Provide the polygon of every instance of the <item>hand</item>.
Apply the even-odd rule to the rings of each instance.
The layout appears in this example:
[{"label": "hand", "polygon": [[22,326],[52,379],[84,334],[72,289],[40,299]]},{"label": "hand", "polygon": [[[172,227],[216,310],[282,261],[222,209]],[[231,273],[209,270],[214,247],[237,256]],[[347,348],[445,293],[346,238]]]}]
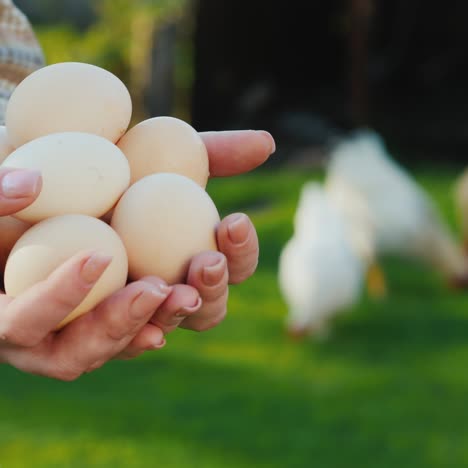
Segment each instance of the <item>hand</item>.
[{"label": "hand", "polygon": [[54,332],[55,327],[80,304],[106,269],[112,259],[95,253],[81,253],[66,262],[51,274],[48,279],[37,284],[15,299],[0,295],[0,360],[26,372],[68,381],[75,380],[84,373],[97,369],[116,356],[125,357],[125,350],[132,341],[141,349],[148,350],[160,349],[165,345],[164,330],[148,323],[155,312],[160,313],[170,320],[185,307],[191,307],[194,299],[199,304],[198,293],[190,287],[181,285],[183,294],[156,278],[149,278],[130,284],[101,303],[93,310],[75,320],[58,332]]},{"label": "hand", "polygon": [[[129,285],[103,302],[94,310],[74,321],[58,333],[51,332],[84,298],[108,265],[110,259],[81,254],[68,261],[54,272],[47,280],[35,286],[16,299],[0,296],[0,362],[6,362],[24,371],[68,381],[78,378],[81,374],[98,368],[111,358],[131,359],[148,350],[159,349],[165,345],[164,335],[180,326],[199,331],[210,329],[223,320],[226,312],[228,285],[244,281],[255,271],[258,260],[258,241],[255,230],[247,216],[239,214],[229,216],[219,224],[217,235],[220,252],[206,252],[193,259],[188,276],[188,284],[169,287],[158,278],[145,278]],[[202,134],[209,152],[211,176],[227,176],[249,171],[263,163],[274,150],[274,142],[270,135],[262,132],[227,132]],[[41,187],[39,174],[26,171],[0,170],[0,216],[11,214],[26,207],[36,199]],[[16,172],[16,184],[3,182],[9,172]],[[90,268],[96,278],[90,278],[87,272]]]},{"label": "hand", "polygon": [[[164,334],[171,330],[148,323],[155,313],[169,323],[173,322],[179,314],[194,313],[202,304],[197,290],[187,285],[167,286],[162,280],[152,277],[130,284],[107,299],[90,312],[71,323],[58,333],[52,331],[86,296],[110,263],[110,258],[94,253],[80,253],[62,265],[44,281],[14,299],[0,293],[0,362],[7,363],[23,371],[67,381],[74,380],[84,373],[96,369],[112,358],[129,358],[135,346],[140,351],[159,349],[165,345]],[[0,169],[0,216],[8,215],[24,208],[33,202],[39,194],[41,186],[41,175],[34,171]]]},{"label": "hand", "polygon": [[[219,252],[209,252],[203,253],[194,258],[190,266],[187,283],[198,291],[202,300],[202,306],[196,311],[186,311],[186,315],[180,314],[171,321],[165,316],[156,313],[151,322],[170,331],[178,327],[199,331],[205,331],[218,325],[225,317],[227,310],[228,284],[238,284],[249,278],[255,271],[258,263],[259,249],[258,239],[254,226],[247,216],[239,213],[228,216],[218,225],[217,236]],[[210,161],[210,172],[212,177],[226,177],[250,171],[265,162],[275,150],[275,143],[269,132],[237,131],[235,132],[210,132],[201,134],[207,147]],[[139,354],[138,346],[130,347],[133,355]]]}]

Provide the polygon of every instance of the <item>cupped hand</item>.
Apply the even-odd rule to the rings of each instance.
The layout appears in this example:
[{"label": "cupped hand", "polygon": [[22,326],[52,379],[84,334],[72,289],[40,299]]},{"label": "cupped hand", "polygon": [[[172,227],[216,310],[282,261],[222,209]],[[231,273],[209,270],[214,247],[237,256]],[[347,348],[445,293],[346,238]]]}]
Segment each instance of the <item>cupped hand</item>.
[{"label": "cupped hand", "polygon": [[[37,284],[15,299],[0,295],[0,362],[5,362],[25,372],[67,381],[75,380],[83,374],[99,368],[111,359],[133,357],[143,351],[161,349],[165,344],[164,334],[168,331],[148,322],[156,311],[165,317],[168,323],[174,322],[174,317],[183,310],[201,302],[197,292],[192,288],[180,285],[185,291],[177,291],[178,286],[170,287],[158,278],[149,278],[129,284],[108,298],[91,311],[75,320],[59,331],[55,332],[56,326],[79,305],[104,272],[112,258],[91,252],[77,254],[58,268],[44,281]],[[138,352],[131,351],[138,346]]]},{"label": "cupped hand", "polygon": [[[218,252],[204,252],[193,259],[185,285],[166,285],[161,279],[150,277],[130,284],[103,302],[94,310],[74,321],[58,333],[53,330],[84,298],[110,262],[109,258],[82,253],[71,259],[54,272],[47,280],[35,286],[16,299],[0,295],[0,362],[6,362],[24,371],[64,380],[74,380],[82,374],[98,368],[112,358],[131,359],[149,350],[160,349],[165,345],[164,336],[178,327],[199,331],[208,330],[221,322],[226,314],[229,284],[241,283],[253,274],[257,266],[259,250],[257,234],[253,225],[245,214],[237,213],[223,219],[217,229]],[[209,152],[211,177],[226,177],[247,172],[261,165],[276,150],[273,138],[266,132],[240,131],[236,132],[213,132],[201,134]],[[39,194],[41,187],[40,174],[34,171],[0,169],[0,216],[12,214],[31,204]]]},{"label": "cupped hand", "polygon": [[[152,318],[151,323],[164,330],[166,334],[180,327],[200,332],[208,330],[220,324],[226,316],[229,290],[229,284],[238,284],[248,279],[256,271],[259,255],[259,244],[255,227],[247,215],[240,213],[228,215],[217,227],[217,236],[218,252],[204,252],[192,259],[187,277],[186,286],[178,285],[175,290],[177,294],[190,296],[186,288],[191,287],[199,293],[200,302],[193,301],[194,306],[186,308],[169,318],[167,311],[159,310]],[[208,151],[211,177],[229,177],[248,172],[263,164],[276,149],[273,137],[266,131],[227,131],[200,133]],[[124,356],[132,357],[140,354],[146,350],[140,344],[145,338],[138,335],[125,352]]]},{"label": "cupped hand", "polygon": [[[179,327],[197,331],[203,331],[213,328],[222,322],[226,315],[229,290],[229,284],[238,284],[248,279],[256,271],[259,255],[259,244],[255,227],[246,214],[236,213],[224,218],[217,228],[217,240],[219,252],[205,252],[195,257],[191,263],[186,283],[199,292],[203,304],[196,310],[187,310],[184,314],[180,314],[170,323],[169,332]],[[209,154],[211,177],[226,177],[238,175],[252,170],[264,163],[275,150],[275,141],[269,133],[262,131],[230,131],[201,133]],[[152,322],[160,327],[165,323],[159,313],[153,317]],[[133,348],[133,354],[137,353],[137,348]]]},{"label": "cupped hand", "polygon": [[[98,368],[110,359],[134,357],[144,351],[159,349],[165,345],[164,335],[171,330],[170,325],[176,321],[178,315],[196,311],[201,306],[201,299],[195,288],[185,285],[175,285],[170,287],[157,277],[146,278],[128,285],[101,303],[93,310],[56,332],[56,326],[81,303],[109,265],[111,258],[94,253],[82,252],[67,261],[47,278],[16,298],[0,294],[0,362],[7,363],[23,371],[66,381],[74,380],[84,373]],[[42,183],[40,174],[35,171],[7,169],[1,168],[0,173],[0,216],[7,216],[21,210],[34,202],[40,191]],[[155,326],[149,322],[153,316],[161,317],[161,327]]]}]

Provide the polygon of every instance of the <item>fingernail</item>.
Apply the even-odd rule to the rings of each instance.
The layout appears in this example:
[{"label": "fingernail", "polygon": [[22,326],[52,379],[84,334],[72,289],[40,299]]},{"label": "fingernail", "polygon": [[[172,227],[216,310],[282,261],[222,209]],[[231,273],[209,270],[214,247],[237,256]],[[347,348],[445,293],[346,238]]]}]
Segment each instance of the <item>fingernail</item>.
[{"label": "fingernail", "polygon": [[143,290],[136,298],[134,302],[135,303],[142,297],[146,295],[151,295],[149,296],[155,297],[159,299],[165,299],[169,295],[172,290],[172,288],[164,284],[147,284]]},{"label": "fingernail", "polygon": [[7,198],[23,198],[35,195],[38,192],[41,181],[41,175],[39,171],[33,170],[15,170],[8,173],[2,178],[1,187],[3,195]]},{"label": "fingernail", "polygon": [[257,133],[261,134],[268,142],[269,147],[270,155],[274,154],[276,151],[276,143],[273,137],[269,132],[262,130],[261,131],[257,131]]},{"label": "fingernail", "polygon": [[[156,285],[154,284],[147,284],[143,290],[136,296],[132,304],[131,311],[131,315],[136,319],[142,319],[148,315],[148,300],[151,300],[151,298],[156,298],[159,300],[164,300],[173,289],[163,284]],[[149,303],[151,306],[152,302]]]},{"label": "fingernail", "polygon": [[172,291],[172,287],[169,286],[165,284],[161,284],[157,285],[151,285],[150,290],[153,295],[157,297],[167,297]]},{"label": "fingernail", "polygon": [[84,282],[91,286],[91,285],[95,284],[112,261],[113,257],[111,256],[100,254],[92,254],[84,264],[81,269],[80,275]]},{"label": "fingernail", "polygon": [[153,349],[160,349],[164,348],[167,343],[166,339],[164,337],[161,342],[159,340],[153,345]]},{"label": "fingernail", "polygon": [[231,242],[235,245],[242,245],[247,241],[248,237],[249,228],[249,224],[247,216],[243,214],[239,214],[238,216],[234,218],[228,226],[228,235]]},{"label": "fingernail", "polygon": [[174,315],[178,318],[186,318],[196,312],[201,308],[202,302],[202,300],[199,296],[196,303],[194,306],[181,308],[178,313]]},{"label": "fingernail", "polygon": [[219,283],[225,268],[225,263],[224,258],[221,258],[215,265],[209,266],[204,267],[203,272],[203,282],[208,286],[213,286]]}]

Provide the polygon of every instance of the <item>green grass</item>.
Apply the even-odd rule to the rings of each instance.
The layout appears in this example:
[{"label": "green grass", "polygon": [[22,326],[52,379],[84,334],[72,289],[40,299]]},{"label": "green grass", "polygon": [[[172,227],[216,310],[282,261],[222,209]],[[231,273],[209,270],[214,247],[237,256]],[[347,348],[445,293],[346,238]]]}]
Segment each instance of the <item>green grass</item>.
[{"label": "green grass", "polygon": [[[440,278],[417,263],[391,259],[384,261],[392,294],[385,302],[372,302],[366,297],[350,311],[339,318],[329,341],[293,343],[284,336],[283,326],[286,310],[277,289],[275,272],[279,250],[292,231],[291,220],[301,183],[317,174],[282,171],[214,181],[209,188],[222,214],[239,210],[248,211],[257,225],[262,247],[261,262],[255,278],[231,290],[229,317],[218,329],[200,335],[181,330],[170,337],[167,349],[132,362],[115,362],[70,384],[25,375],[5,366],[0,369],[0,467],[162,467],[169,468],[267,467],[272,468],[317,467],[324,468],[377,467],[382,468],[457,467],[468,466],[468,295],[447,291]],[[455,173],[449,170],[419,172],[419,179],[434,196],[447,219],[456,227],[449,189]]]}]

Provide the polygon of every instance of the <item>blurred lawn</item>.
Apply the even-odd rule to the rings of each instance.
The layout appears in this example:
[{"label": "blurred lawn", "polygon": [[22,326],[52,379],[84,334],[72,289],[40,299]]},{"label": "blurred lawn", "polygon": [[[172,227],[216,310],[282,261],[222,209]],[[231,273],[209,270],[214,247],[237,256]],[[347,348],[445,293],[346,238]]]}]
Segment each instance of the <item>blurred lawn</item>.
[{"label": "blurred lawn", "polygon": [[[235,179],[212,181],[210,191],[223,214],[241,209],[252,215],[261,237],[262,254],[258,274],[244,285],[232,288],[229,317],[220,328],[201,335],[180,330],[170,337],[167,349],[130,363],[114,362],[70,385],[24,375],[6,367],[0,368],[0,467],[144,467],[163,466],[167,468],[294,467],[346,468],[355,467],[459,467],[468,465],[468,371],[468,296],[447,291],[437,276],[414,263],[392,259],[385,261],[393,294],[386,302],[375,303],[366,299],[339,320],[330,341],[294,343],[285,338],[282,328],[286,310],[277,290],[275,271],[279,250],[292,231],[291,220],[301,183],[312,175],[301,171],[262,172]],[[455,172],[438,169],[419,173],[421,182],[431,191],[452,225],[455,221],[449,189]]]}]

